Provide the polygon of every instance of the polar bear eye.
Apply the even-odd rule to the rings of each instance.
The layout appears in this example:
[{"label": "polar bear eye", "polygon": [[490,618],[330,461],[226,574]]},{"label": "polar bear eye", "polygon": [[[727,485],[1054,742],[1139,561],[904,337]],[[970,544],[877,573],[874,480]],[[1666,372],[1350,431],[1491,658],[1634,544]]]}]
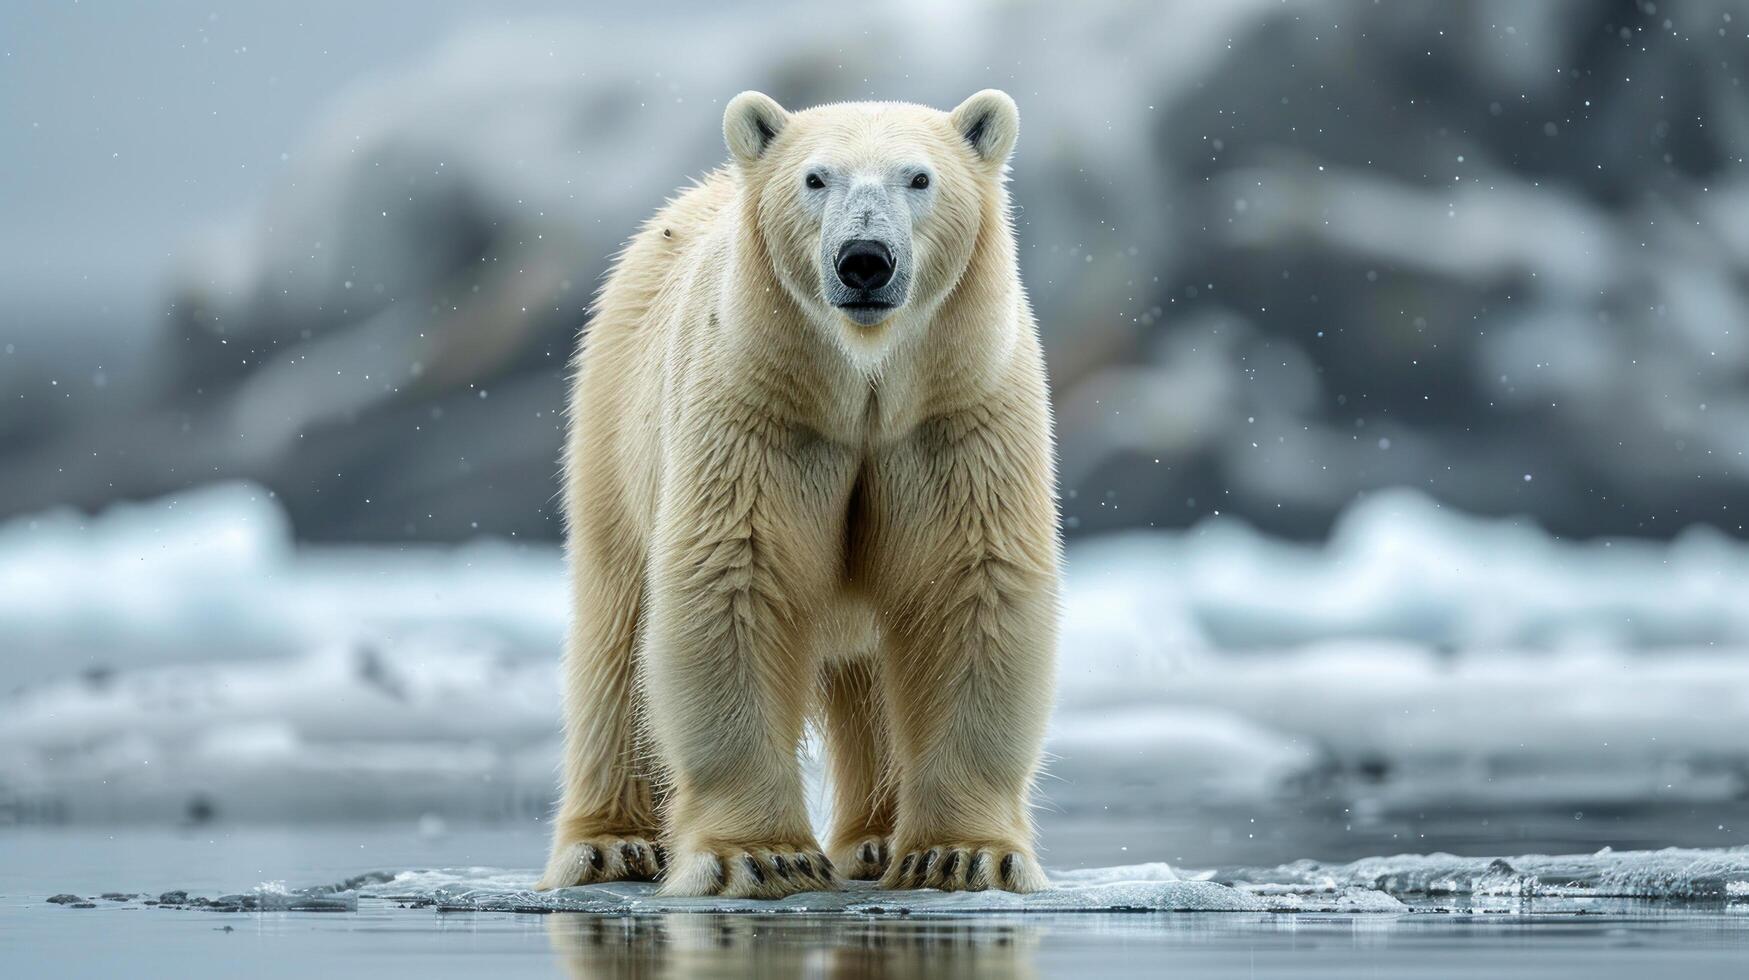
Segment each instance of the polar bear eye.
[{"label": "polar bear eye", "polygon": [[912,179],[910,183],[910,188],[919,190],[928,188],[930,185],[930,180],[927,174],[921,173],[917,173]]},{"label": "polar bear eye", "polygon": [[825,184],[822,178],[816,173],[808,173],[805,179],[806,186],[811,189],[820,189],[824,188]]}]

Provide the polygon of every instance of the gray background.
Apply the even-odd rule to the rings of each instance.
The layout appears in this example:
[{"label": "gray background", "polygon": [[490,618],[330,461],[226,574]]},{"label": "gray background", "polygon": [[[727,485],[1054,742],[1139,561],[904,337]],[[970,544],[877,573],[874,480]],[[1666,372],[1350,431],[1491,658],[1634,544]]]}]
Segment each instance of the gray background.
[{"label": "gray background", "polygon": [[1014,182],[1025,279],[1039,309],[1055,387],[1068,533],[1136,526],[1184,527],[1219,512],[1292,537],[1319,537],[1357,496],[1402,484],[1471,514],[1526,515],[1557,534],[1668,536],[1697,523],[1740,537],[1749,463],[1745,285],[1749,278],[1745,14],[1733,3],[1564,3],[900,4],[825,15],[810,6],[495,4],[7,4],[0,21],[0,516],[154,496],[221,478],[251,478],[277,494],[301,539],[383,541],[558,536],[553,503],[565,364],[594,286],[621,239],[673,189],[721,162],[720,107],[738,89],[763,88],[790,105],[881,96],[948,106],[986,84],[1011,90],[1024,114]]}]

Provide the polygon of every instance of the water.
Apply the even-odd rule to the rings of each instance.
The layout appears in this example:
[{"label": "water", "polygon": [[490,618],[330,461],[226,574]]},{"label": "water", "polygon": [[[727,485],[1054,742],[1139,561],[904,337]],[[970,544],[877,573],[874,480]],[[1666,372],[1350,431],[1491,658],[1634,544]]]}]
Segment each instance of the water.
[{"label": "water", "polygon": [[[12,829],[0,834],[0,975],[183,976],[238,972],[257,978],[363,974],[446,976],[1126,976],[1170,972],[1212,976],[1478,975],[1492,972],[1574,976],[1643,976],[1655,969],[1698,976],[1738,974],[1749,959],[1749,905],[1714,902],[1599,900],[1575,903],[1459,898],[1410,899],[1405,910],[1390,913],[1172,912],[1155,913],[860,915],[678,913],[626,915],[447,912],[381,898],[358,900],[356,911],[224,913],[99,900],[90,910],[49,904],[49,894],[179,890],[217,895],[276,880],[295,886],[339,881],[370,869],[434,867],[524,868],[540,855],[545,827],[533,823],[434,830],[397,825],[269,827]],[[1082,849],[1089,864],[1103,862],[1124,836],[1069,833],[1046,824],[1057,853]]]},{"label": "water", "polygon": [[1198,976],[1447,976],[1518,975],[1607,977],[1648,976],[1654,969],[1690,976],[1736,976],[1749,959],[1749,917],[1680,913],[1572,917],[1534,914],[1454,915],[1377,915],[1214,913],[854,920],[807,917],[692,915],[598,917],[574,913],[534,916],[499,913],[437,914],[376,907],[346,914],[248,914],[58,910],[20,912],[9,908],[0,931],[0,958],[9,976],[177,976],[243,973],[258,978],[380,974],[392,976],[738,976],[1153,976],[1166,972]]}]

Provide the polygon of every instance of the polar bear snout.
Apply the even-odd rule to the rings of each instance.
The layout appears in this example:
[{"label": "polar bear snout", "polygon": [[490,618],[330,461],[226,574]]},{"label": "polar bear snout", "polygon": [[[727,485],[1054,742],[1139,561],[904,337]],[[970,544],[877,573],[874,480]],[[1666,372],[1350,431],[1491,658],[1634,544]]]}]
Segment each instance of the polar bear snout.
[{"label": "polar bear snout", "polygon": [[856,323],[866,328],[880,323],[908,301],[911,286],[913,253],[912,231],[913,211],[924,205],[907,197],[917,193],[890,186],[899,182],[900,172],[860,173],[847,179],[832,174],[826,166],[812,165],[809,173],[826,172],[820,245],[818,256],[821,290],[828,303]]},{"label": "polar bear snout", "polygon": [[877,238],[853,238],[839,247],[833,267],[837,282],[827,282],[827,295],[843,313],[865,327],[872,327],[902,305],[909,289],[908,279],[893,248]]},{"label": "polar bear snout", "polygon": [[839,251],[836,268],[840,282],[852,289],[867,293],[880,289],[892,279],[894,270],[892,252],[884,243],[870,239],[854,239],[844,243]]},{"label": "polar bear snout", "polygon": [[886,241],[873,238],[853,238],[843,242],[829,259],[830,273],[826,274],[825,291],[831,304],[861,326],[868,327],[878,324],[906,301],[909,290],[909,278],[904,267],[905,247],[896,248]]}]

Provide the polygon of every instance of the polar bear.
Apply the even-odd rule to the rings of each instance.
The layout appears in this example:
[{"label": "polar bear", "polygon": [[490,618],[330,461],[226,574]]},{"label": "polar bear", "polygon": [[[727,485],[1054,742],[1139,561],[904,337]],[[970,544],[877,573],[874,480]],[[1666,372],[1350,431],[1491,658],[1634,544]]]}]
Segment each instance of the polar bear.
[{"label": "polar bear", "polygon": [[[1019,279],[1005,176],[1019,115],[1007,94],[986,89],[949,112],[897,103],[835,104],[792,113],[759,92],[734,97],[723,116],[731,163],[671,200],[630,242],[601,291],[575,374],[564,470],[573,620],[565,654],[566,744],[562,795],[542,889],[613,880],[662,880],[664,894],[771,898],[876,877],[883,886],[1032,891],[1047,885],[1036,859],[1028,799],[1052,696],[1061,558],[1046,377],[1034,319]],[[797,747],[810,717],[825,736],[834,818],[823,850],[808,820]]]}]

